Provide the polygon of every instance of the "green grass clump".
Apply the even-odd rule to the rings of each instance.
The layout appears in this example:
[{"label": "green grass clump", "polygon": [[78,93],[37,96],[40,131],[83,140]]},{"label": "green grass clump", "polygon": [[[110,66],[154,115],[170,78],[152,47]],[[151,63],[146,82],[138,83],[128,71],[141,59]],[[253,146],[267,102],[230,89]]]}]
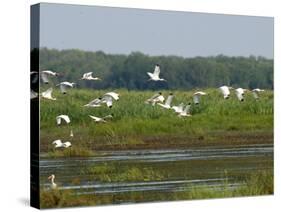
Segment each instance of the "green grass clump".
[{"label": "green grass clump", "polygon": [[163,174],[159,171],[153,170],[152,167],[138,167],[122,166],[118,166],[118,164],[112,164],[102,163],[104,164],[99,164],[92,167],[87,168],[83,170],[83,174],[90,175],[92,175],[95,181],[106,182],[133,182],[140,181],[138,182],[149,181],[159,181],[164,179],[164,178]]},{"label": "green grass clump", "polygon": [[273,170],[269,171],[262,171],[255,173],[251,173],[244,181],[239,187],[233,189],[229,184],[228,179],[225,180],[225,183],[222,189],[216,189],[216,187],[197,187],[193,186],[190,190],[180,193],[175,193],[176,199],[201,199],[218,198],[233,197],[246,196],[269,195],[273,194],[274,190],[274,185]]}]

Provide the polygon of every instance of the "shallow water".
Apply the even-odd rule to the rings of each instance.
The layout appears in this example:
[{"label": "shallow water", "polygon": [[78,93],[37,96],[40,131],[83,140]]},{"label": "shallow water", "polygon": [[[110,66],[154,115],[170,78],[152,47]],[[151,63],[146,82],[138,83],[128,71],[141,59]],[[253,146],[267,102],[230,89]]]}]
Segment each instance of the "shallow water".
[{"label": "shallow water", "polygon": [[[113,194],[118,193],[150,191],[167,192],[188,191],[191,187],[221,189],[225,186],[225,171],[228,172],[227,178],[229,187],[234,188],[243,184],[242,178],[248,173],[272,168],[273,154],[273,145],[240,145],[242,146],[216,148],[186,149],[154,150],[115,151],[108,151],[100,152],[100,156],[80,158],[65,158],[51,159],[42,157],[40,163],[41,187],[48,189],[50,185],[46,178],[51,174],[56,174],[56,181],[59,185],[59,189],[64,190],[71,190],[78,195],[101,194]],[[133,167],[140,164],[144,167],[148,167],[153,169],[157,168],[166,172],[171,172],[169,179],[160,181],[121,182],[99,182],[93,180],[93,176],[85,174],[81,174],[81,169],[105,163],[108,165],[117,163],[120,167],[124,166]],[[73,179],[79,179],[79,185],[73,183]]]}]

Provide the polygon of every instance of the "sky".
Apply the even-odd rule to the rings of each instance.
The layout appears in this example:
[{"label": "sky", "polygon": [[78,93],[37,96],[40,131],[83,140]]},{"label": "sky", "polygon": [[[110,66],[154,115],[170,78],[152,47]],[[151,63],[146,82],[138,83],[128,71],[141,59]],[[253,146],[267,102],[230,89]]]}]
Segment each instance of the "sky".
[{"label": "sky", "polygon": [[185,57],[206,56],[215,56],[221,54],[229,56],[262,56],[268,58],[273,58],[274,40],[274,19],[270,17],[242,16],[184,12],[119,8],[55,4],[42,3],[40,7],[40,47],[60,49],[78,49],[90,51],[102,51],[113,54],[128,54],[137,51],[150,55],[173,55]]}]

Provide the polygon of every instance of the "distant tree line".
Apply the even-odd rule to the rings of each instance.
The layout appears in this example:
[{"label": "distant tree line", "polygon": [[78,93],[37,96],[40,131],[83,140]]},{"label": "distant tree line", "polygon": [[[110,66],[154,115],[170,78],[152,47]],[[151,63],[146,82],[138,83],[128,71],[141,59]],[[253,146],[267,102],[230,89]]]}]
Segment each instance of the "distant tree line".
[{"label": "distant tree line", "polygon": [[[82,74],[88,72],[93,72],[93,75],[102,78],[102,81],[79,81],[79,87],[84,87],[100,89],[109,88],[125,88],[130,90],[159,89],[188,89],[210,87],[218,87],[222,85],[229,85],[234,87],[253,88],[260,87],[258,88],[273,89],[273,60],[255,56],[245,57],[232,57],[221,55],[210,57],[199,57],[187,58],[176,56],[151,56],[138,52],[133,52],[128,55],[110,54],[106,54],[102,51],[92,52],[73,49],[71,50],[61,50],[42,48],[40,51],[40,70],[49,69],[57,72],[62,73],[59,80],[74,82],[81,78]],[[167,80],[167,82],[154,82],[148,81],[148,76],[145,72],[154,72],[154,64],[160,64],[161,68],[161,72],[160,76]]]}]

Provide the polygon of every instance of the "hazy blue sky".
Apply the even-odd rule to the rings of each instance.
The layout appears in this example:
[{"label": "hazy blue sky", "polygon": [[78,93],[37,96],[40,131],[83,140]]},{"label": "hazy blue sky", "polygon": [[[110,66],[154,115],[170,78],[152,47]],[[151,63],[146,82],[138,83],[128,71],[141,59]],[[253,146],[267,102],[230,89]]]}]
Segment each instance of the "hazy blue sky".
[{"label": "hazy blue sky", "polygon": [[49,48],[66,49],[76,48],[86,50],[94,51],[101,50],[107,53],[117,53],[128,54],[133,51],[139,51],[151,55],[175,55],[187,57],[200,56],[206,56],[222,54],[232,56],[247,56],[252,55],[273,58],[273,29],[274,27],[273,18],[267,17],[236,16],[183,12],[175,12],[151,10],[129,9],[101,7],[54,4],[45,4],[41,4],[40,15],[40,46]]}]

